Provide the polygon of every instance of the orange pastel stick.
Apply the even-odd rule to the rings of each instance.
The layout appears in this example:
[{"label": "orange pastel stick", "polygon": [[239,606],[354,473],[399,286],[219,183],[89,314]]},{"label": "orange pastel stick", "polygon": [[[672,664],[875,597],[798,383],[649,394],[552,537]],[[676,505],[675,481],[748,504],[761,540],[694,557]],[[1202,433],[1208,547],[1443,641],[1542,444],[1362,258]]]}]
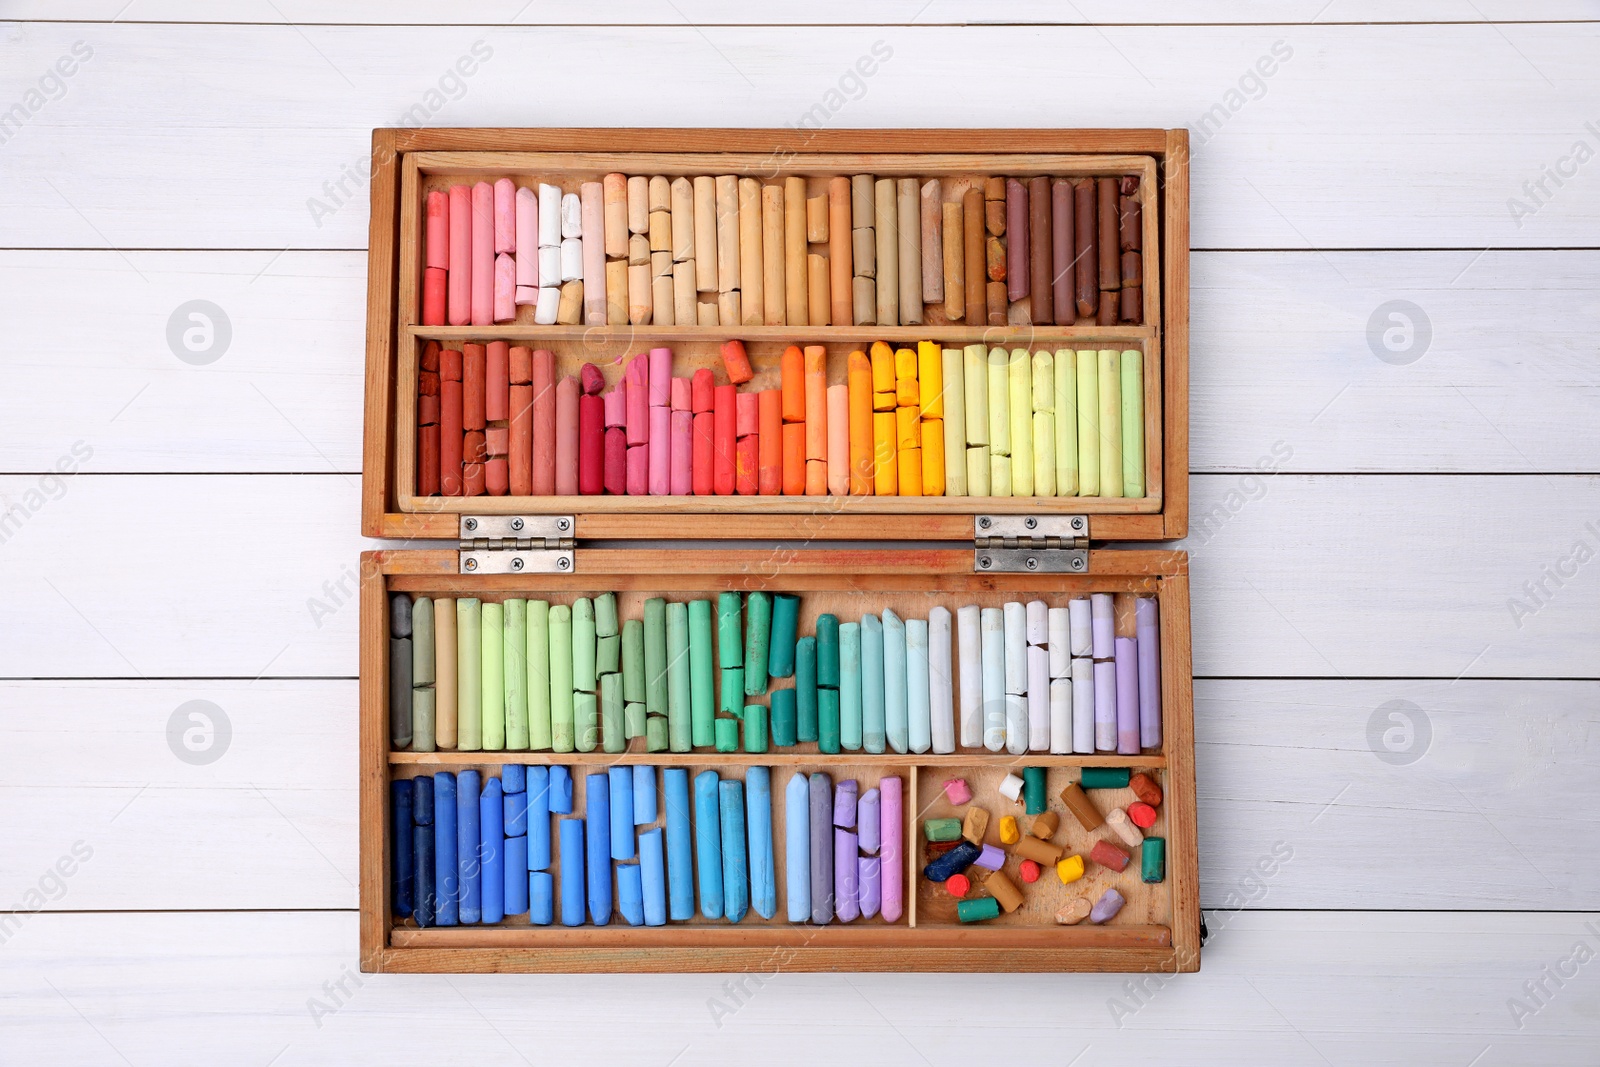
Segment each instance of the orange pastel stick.
[{"label": "orange pastel stick", "polygon": [[733,339],[724,342],[720,348],[726,372],[731,383],[740,384],[750,381],[753,377],[753,371],[742,340]]},{"label": "orange pastel stick", "polygon": [[807,460],[806,465],[805,486],[807,495],[827,495],[827,464],[825,460]]},{"label": "orange pastel stick", "polygon": [[920,448],[900,450],[897,454],[899,470],[899,495],[908,496],[922,496],[922,454]]},{"label": "orange pastel stick", "polygon": [[781,390],[769,389],[758,393],[758,486],[760,495],[779,495],[782,491],[783,462],[782,457],[783,426],[781,416]]},{"label": "orange pastel stick", "polygon": [[806,426],[806,459],[826,461],[827,455],[828,412],[826,397],[826,349],[822,346],[808,346],[803,350]]},{"label": "orange pastel stick", "polygon": [[920,424],[922,448],[922,496],[945,496],[946,478],[944,447],[944,431],[943,420],[923,418]]},{"label": "orange pastel stick", "polygon": [[896,380],[893,349],[885,342],[877,341],[872,343],[870,351],[873,390],[878,393],[894,393],[896,386]]},{"label": "orange pastel stick", "polygon": [[804,495],[806,490],[805,429],[804,423],[788,422],[782,426],[783,455],[782,462],[782,487],[784,495]]},{"label": "orange pastel stick", "polygon": [[849,489],[850,495],[871,495],[873,491],[872,383],[870,361],[864,352],[854,351],[848,356],[847,373],[848,393]]},{"label": "orange pastel stick", "polygon": [[848,386],[842,384],[828,387],[826,391],[826,405],[828,413],[827,442],[827,489],[830,495],[844,496],[850,493],[849,425]]},{"label": "orange pastel stick", "polygon": [[751,434],[737,440],[735,451],[735,493],[739,495],[756,495],[758,491],[758,449],[759,435]]},{"label": "orange pastel stick", "polygon": [[891,412],[875,412],[873,416],[874,438],[874,487],[876,495],[885,496],[897,495],[897,475],[895,414]]},{"label": "orange pastel stick", "polygon": [[782,415],[785,422],[804,422],[806,416],[804,376],[804,358],[800,346],[788,346],[783,352],[781,360]]}]

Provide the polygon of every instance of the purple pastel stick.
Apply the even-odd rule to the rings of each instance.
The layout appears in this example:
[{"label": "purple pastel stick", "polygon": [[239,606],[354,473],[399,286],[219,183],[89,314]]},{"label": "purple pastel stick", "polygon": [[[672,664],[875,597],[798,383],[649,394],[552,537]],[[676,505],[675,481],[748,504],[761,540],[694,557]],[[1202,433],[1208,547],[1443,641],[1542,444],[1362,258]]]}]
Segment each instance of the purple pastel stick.
[{"label": "purple pastel stick", "polygon": [[1115,641],[1115,665],[1117,685],[1116,702],[1117,736],[1117,750],[1119,754],[1139,754],[1140,726],[1138,663],[1136,639],[1119,637]]},{"label": "purple pastel stick", "polygon": [[880,794],[877,787],[869,789],[860,796],[857,809],[859,847],[863,853],[872,854],[879,852],[881,836]]},{"label": "purple pastel stick", "polygon": [[1116,679],[1116,664],[1110,659],[1094,661],[1094,707],[1095,747],[1097,751],[1113,751],[1117,748]]},{"label": "purple pastel stick", "polygon": [[1159,630],[1156,600],[1150,598],[1137,598],[1136,603],[1136,625],[1138,652],[1140,739],[1143,748],[1151,749],[1161,747],[1162,738],[1160,687]]},{"label": "purple pastel stick", "polygon": [[827,774],[819,772],[809,775],[810,834],[811,918],[813,923],[820,925],[828,923],[833,919],[834,874],[833,869],[834,850],[828,836],[831,830],[830,808],[832,803],[832,782]]},{"label": "purple pastel stick", "polygon": [[973,861],[974,865],[990,870],[999,870],[1005,862],[1005,853],[996,846],[989,844],[982,844],[979,856]]},{"label": "purple pastel stick", "polygon": [[902,915],[904,864],[902,851],[903,833],[903,782],[896,776],[881,778],[879,785],[881,808],[881,862],[880,866],[881,886],[881,914],[886,922],[895,923]]},{"label": "purple pastel stick", "polygon": [[649,383],[648,402],[651,407],[670,407],[672,356],[672,349],[663,347],[649,350],[648,367]]},{"label": "purple pastel stick", "polygon": [[835,912],[838,919],[843,922],[854,921],[860,914],[858,894],[858,837],[854,831],[836,827],[834,831],[834,870]]},{"label": "purple pastel stick", "polygon": [[879,856],[859,856],[858,875],[858,894],[860,915],[864,918],[871,918],[879,914],[881,903],[880,865]]},{"label": "purple pastel stick", "polygon": [[1123,895],[1117,890],[1109,887],[1093,906],[1090,915],[1090,921],[1097,924],[1107,922],[1120,911],[1125,902]]},{"label": "purple pastel stick", "polygon": [[857,821],[858,784],[855,779],[839,781],[834,792],[833,825],[840,828],[855,829]]}]

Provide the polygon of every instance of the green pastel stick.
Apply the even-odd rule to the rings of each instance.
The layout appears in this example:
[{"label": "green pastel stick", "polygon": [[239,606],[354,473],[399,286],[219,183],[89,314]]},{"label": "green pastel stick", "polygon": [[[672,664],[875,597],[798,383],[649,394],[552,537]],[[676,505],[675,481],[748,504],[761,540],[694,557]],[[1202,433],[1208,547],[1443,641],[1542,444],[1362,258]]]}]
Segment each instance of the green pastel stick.
[{"label": "green pastel stick", "polygon": [[818,738],[818,721],[816,676],[817,672],[817,642],[815,636],[805,636],[796,641],[795,666],[795,684],[797,707],[797,741],[802,742],[816,742]]},{"label": "green pastel stick", "polygon": [[742,604],[739,592],[719,592],[717,604],[719,666],[723,668],[742,667],[743,661]]},{"label": "green pastel stick", "polygon": [[722,674],[721,695],[719,705],[720,711],[737,715],[745,705],[744,672],[741,667],[723,667]]},{"label": "green pastel stick", "polygon": [[620,674],[610,673],[599,676],[599,702],[602,744],[607,753],[619,753],[625,750],[626,742],[621,679]]},{"label": "green pastel stick", "polygon": [[412,608],[412,649],[413,653],[412,682],[414,687],[430,686],[435,684],[436,652],[435,647],[434,608],[433,599],[425,597],[415,597]]},{"label": "green pastel stick", "polygon": [[837,689],[839,685],[839,619],[831,613],[819,615],[816,621],[817,670],[816,677],[817,686]]},{"label": "green pastel stick", "polygon": [[817,690],[818,714],[818,750],[824,753],[838,753],[840,749],[841,730],[840,725],[840,693],[837,689],[823,688]]},{"label": "green pastel stick", "polygon": [[714,741],[712,722],[715,718],[717,697],[712,635],[712,603],[708,600],[695,600],[688,603],[688,649],[690,681],[691,733],[692,745],[703,746]]},{"label": "green pastel stick", "polygon": [[739,745],[739,720],[731,718],[721,718],[715,720],[715,728],[714,732],[715,750],[720,753],[728,753],[737,752]]},{"label": "green pastel stick", "polygon": [[668,747],[667,730],[666,720],[664,716],[656,716],[648,719],[646,723],[646,746],[647,752],[653,753],[666,751]]},{"label": "green pastel stick", "polygon": [[781,747],[793,747],[797,740],[797,710],[795,689],[790,688],[773,690],[771,697],[770,724],[771,744]]},{"label": "green pastel stick", "polygon": [[743,708],[744,736],[744,751],[748,753],[764,753],[768,751],[769,743],[767,718],[768,710],[764,705],[752,704]]},{"label": "green pastel stick", "polygon": [[675,752],[687,752],[692,750],[692,691],[689,646],[688,608],[684,602],[666,603],[667,674],[667,709],[669,748]]},{"label": "green pastel stick", "polygon": [[457,598],[458,680],[458,733],[457,748],[462,751],[480,751],[482,747],[482,604],[478,598]]},{"label": "green pastel stick", "polygon": [[1059,349],[1055,354],[1054,396],[1053,411],[1055,423],[1054,436],[1056,471],[1056,491],[1058,496],[1075,496],[1078,492],[1078,445],[1075,353],[1069,349]]},{"label": "green pastel stick", "polygon": [[775,679],[793,677],[795,666],[795,654],[798,631],[799,598],[793,594],[777,593],[773,599],[771,632],[768,645],[768,674]]},{"label": "green pastel stick", "polygon": [[573,687],[575,691],[593,693],[597,692],[596,649],[596,636],[593,600],[585,597],[574,601],[572,612],[573,640]]},{"label": "green pastel stick", "polygon": [[[1123,495],[1128,498],[1142,498],[1145,494],[1144,469],[1143,354],[1136,350],[1123,350],[1120,359],[1121,382],[1123,473]],[[412,625],[415,633],[415,611]]]},{"label": "green pastel stick", "polygon": [[597,693],[574,692],[573,697],[575,742],[576,750],[580,752],[592,752],[599,746],[600,734]]},{"label": "green pastel stick", "polygon": [[624,701],[624,732],[627,739],[648,735],[646,707],[643,703]]},{"label": "green pastel stick", "polygon": [[429,687],[412,689],[412,716],[413,730],[412,751],[431,752],[436,751],[436,689]]},{"label": "green pastel stick", "polygon": [[615,634],[597,638],[595,668],[598,676],[620,672],[621,637]]},{"label": "green pastel stick", "polygon": [[646,698],[645,643],[644,623],[636,618],[623,621],[621,635],[622,653],[623,694],[626,702],[644,703]]},{"label": "green pastel stick", "polygon": [[574,708],[572,681],[572,613],[569,605],[556,604],[550,607],[548,616],[551,729],[552,749],[557,752],[574,752],[575,735]]},{"label": "green pastel stick", "polygon": [[1095,350],[1077,351],[1077,383],[1078,479],[1080,496],[1100,496],[1100,462],[1099,398],[1097,356]]},{"label": "green pastel stick", "polygon": [[838,693],[840,743],[843,750],[860,751],[863,739],[861,675],[861,646],[860,623],[848,622],[839,626],[840,682]]},{"label": "green pastel stick", "polygon": [[527,600],[519,598],[508,598],[504,603],[505,613],[503,646],[505,709],[505,741],[507,749],[526,750],[530,744],[527,663]]},{"label": "green pastel stick", "polygon": [[644,697],[648,715],[665,715],[667,711],[667,660],[666,603],[663,598],[649,598],[644,604]]},{"label": "green pastel stick", "polygon": [[746,696],[754,696],[765,692],[768,684],[768,665],[772,607],[772,594],[758,590],[748,594],[746,606],[746,629],[743,661]]},{"label": "green pastel stick", "polygon": [[619,633],[616,595],[612,592],[606,592],[594,597],[594,611],[596,636],[600,638],[617,636]]},{"label": "green pastel stick", "polygon": [[482,664],[481,687],[481,746],[484,751],[499,751],[505,748],[506,732],[504,678],[504,608],[501,603],[489,602],[481,604],[481,644]]},{"label": "green pastel stick", "polygon": [[527,636],[526,641],[527,687],[529,715],[529,747],[534,750],[551,749],[552,740],[549,662],[549,602],[542,600],[529,600],[527,607]]}]

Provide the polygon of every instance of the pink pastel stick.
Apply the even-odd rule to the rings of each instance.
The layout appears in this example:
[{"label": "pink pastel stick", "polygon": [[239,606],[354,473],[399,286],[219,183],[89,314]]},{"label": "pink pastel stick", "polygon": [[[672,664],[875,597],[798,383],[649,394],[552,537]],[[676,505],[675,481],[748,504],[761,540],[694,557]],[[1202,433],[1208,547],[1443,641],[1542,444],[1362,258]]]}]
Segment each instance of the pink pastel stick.
[{"label": "pink pastel stick", "polygon": [[471,240],[471,325],[491,325],[493,321],[494,270],[493,233],[493,188],[486,182],[479,182],[472,187]]},{"label": "pink pastel stick", "polygon": [[736,394],[736,436],[741,438],[758,432],[759,420],[759,411],[758,394],[751,392],[744,392]]},{"label": "pink pastel stick", "polygon": [[539,268],[537,238],[538,216],[537,196],[531,188],[520,188],[515,193],[516,280],[518,285],[537,288],[539,284]]},{"label": "pink pastel stick", "polygon": [[648,366],[649,378],[649,403],[651,407],[666,406],[670,404],[672,349],[663,347],[650,349]]},{"label": "pink pastel stick", "polygon": [[426,267],[449,269],[449,196],[445,191],[436,190],[428,193],[426,201]]},{"label": "pink pastel stick", "polygon": [[626,456],[627,448],[625,431],[619,426],[606,429],[604,439],[604,469],[603,480],[605,492],[614,495],[624,495],[626,491]]},{"label": "pink pastel stick", "polygon": [[501,254],[496,257],[494,265],[494,319],[496,323],[511,322],[515,317],[515,264],[511,254]]},{"label": "pink pastel stick", "polygon": [[670,406],[675,411],[692,411],[692,396],[691,379],[686,377],[675,377],[671,379],[670,394]]},{"label": "pink pastel stick", "polygon": [[516,252],[515,188],[513,182],[508,178],[500,178],[493,185],[494,231],[494,250],[496,254],[507,254]]},{"label": "pink pastel stick", "polygon": [[556,496],[578,496],[578,426],[580,386],[577,377],[569,375],[562,378],[556,388],[556,443],[555,454]]},{"label": "pink pastel stick", "polygon": [[516,305],[537,305],[539,289],[517,284],[514,291],[514,301]]},{"label": "pink pastel stick", "polygon": [[840,384],[828,388],[826,394],[828,414],[827,456],[829,493],[836,496],[849,495],[848,385]]},{"label": "pink pastel stick", "polygon": [[647,444],[650,434],[648,387],[648,366],[645,355],[633,356],[625,368],[624,381],[626,388],[626,424],[629,446]]},{"label": "pink pastel stick", "polygon": [[603,185],[597,181],[580,185],[582,274],[585,325],[607,325],[605,269]]},{"label": "pink pastel stick", "polygon": [[628,495],[648,495],[648,480],[649,446],[645,445],[628,446],[626,461],[626,486]]},{"label": "pink pastel stick", "polygon": [[605,420],[604,424],[607,429],[624,427],[626,423],[625,387],[619,383],[617,387],[603,394]]},{"label": "pink pastel stick", "polygon": [[692,435],[693,413],[686,410],[672,410],[671,415],[670,433],[671,439],[671,495],[689,495],[692,491]]},{"label": "pink pastel stick", "polygon": [[904,874],[904,862],[902,852],[903,818],[903,802],[902,781],[898,776],[883,777],[879,782],[881,822],[881,913],[884,920],[891,923],[897,921],[902,914]]},{"label": "pink pastel stick", "polygon": [[651,447],[649,455],[648,478],[650,495],[671,495],[671,409],[665,406],[651,406],[649,411]]},{"label": "pink pastel stick", "polygon": [[471,244],[472,230],[471,189],[464,185],[456,185],[449,188],[449,215],[448,236],[449,242],[447,286],[447,320],[449,325],[471,325]]}]

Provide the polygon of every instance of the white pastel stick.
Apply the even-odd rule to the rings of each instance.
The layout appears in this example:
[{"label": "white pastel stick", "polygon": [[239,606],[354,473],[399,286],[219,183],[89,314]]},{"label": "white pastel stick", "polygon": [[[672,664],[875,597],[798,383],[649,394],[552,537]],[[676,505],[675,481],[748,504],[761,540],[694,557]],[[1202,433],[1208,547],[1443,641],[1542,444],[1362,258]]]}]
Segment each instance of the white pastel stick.
[{"label": "white pastel stick", "polygon": [[1069,754],[1073,751],[1072,737],[1073,723],[1072,680],[1068,677],[1052,679],[1049,685],[1050,738],[1049,751],[1053,754]]},{"label": "white pastel stick", "polygon": [[559,187],[547,184],[540,184],[538,192],[538,242],[539,246],[558,246],[562,238],[561,228],[561,209],[562,195]]},{"label": "white pastel stick", "polygon": [[1024,606],[1019,602],[1009,602],[1004,605],[1005,675],[1005,693],[1021,695],[1026,692],[1027,682],[1026,624]]},{"label": "white pastel stick", "polygon": [[514,202],[514,224],[516,239],[516,282],[518,286],[536,287],[539,283],[539,252],[536,238],[538,227],[538,202],[534,190],[523,187],[516,190]]},{"label": "white pastel stick", "polygon": [[980,625],[982,656],[982,682],[983,746],[994,753],[1005,748],[1005,637],[1004,613],[999,608],[983,608],[980,614]]},{"label": "white pastel stick", "polygon": [[960,746],[973,749],[983,746],[983,658],[980,631],[980,609],[976,604],[959,607],[956,614],[959,662],[960,723]]},{"label": "white pastel stick", "polygon": [[906,665],[907,657],[905,622],[892,609],[886,608],[882,611],[884,676],[886,680],[884,702],[886,739],[891,750],[898,753],[907,753],[909,745],[909,721]]},{"label": "white pastel stick", "polygon": [[560,198],[560,237],[564,239],[581,238],[583,233],[582,216],[582,205],[580,196],[575,193],[567,193]]},{"label": "white pastel stick", "polygon": [[1095,749],[1100,752],[1115,752],[1117,748],[1116,689],[1115,661],[1107,659],[1094,661],[1094,735]]},{"label": "white pastel stick", "polygon": [[1070,677],[1069,613],[1067,608],[1050,608],[1048,615],[1048,632],[1049,672],[1052,679]]},{"label": "white pastel stick", "polygon": [[585,325],[607,325],[607,282],[604,225],[604,195],[602,182],[585,182],[580,187],[583,232],[580,237],[583,247],[583,316]]},{"label": "white pastel stick", "polygon": [[1008,773],[996,789],[1007,799],[1013,801],[1018,801],[1021,797],[1025,784],[1024,779],[1013,773]]},{"label": "white pastel stick", "polygon": [[1029,645],[1045,645],[1048,640],[1048,607],[1041,599],[1026,603],[1026,640]]},{"label": "white pastel stick", "polygon": [[[562,281],[562,267],[563,251],[561,245],[542,246],[538,250],[537,269],[538,279],[536,284],[542,287],[559,287]],[[579,267],[581,275],[581,241],[579,246]]]},{"label": "white pastel stick", "polygon": [[1048,675],[1048,654],[1045,648],[1037,645],[1030,645],[1027,650],[1028,668],[1027,712],[1027,746],[1030,751],[1045,751],[1050,748],[1051,738],[1050,703],[1050,683]]},{"label": "white pastel stick", "polygon": [[538,290],[538,299],[535,312],[535,323],[543,325],[550,325],[556,322],[560,298],[560,289],[556,287],[546,287]]},{"label": "white pastel stick", "polygon": [[1087,658],[1073,658],[1071,666],[1072,698],[1072,751],[1078,754],[1092,754],[1094,750],[1094,702],[1093,661]]},{"label": "white pastel stick", "polygon": [[906,633],[906,660],[908,727],[908,746],[911,753],[924,754],[931,748],[931,687],[929,667],[929,626],[927,620],[909,619],[905,621]]},{"label": "white pastel stick", "polygon": [[1026,695],[1008,693],[1004,695],[1005,707],[1006,751],[1014,755],[1024,755],[1028,750],[1028,703]]},{"label": "white pastel stick", "polygon": [[928,623],[929,694],[931,742],[932,751],[937,754],[947,754],[955,751],[955,728],[954,724],[951,613],[941,605],[930,608]]},{"label": "white pastel stick", "polygon": [[559,247],[560,265],[559,275],[561,282],[579,280],[583,277],[582,244],[580,239],[570,238],[562,241]]},{"label": "white pastel stick", "polygon": [[1091,595],[1092,633],[1092,649],[1094,659],[1110,659],[1114,654],[1114,606],[1112,594],[1096,593]]},{"label": "white pastel stick", "polygon": [[1092,656],[1092,630],[1090,601],[1086,598],[1078,598],[1069,602],[1071,653],[1073,657]]},{"label": "white pastel stick", "polygon": [[534,286],[517,285],[514,292],[515,303],[519,305],[537,305],[539,289]]}]

